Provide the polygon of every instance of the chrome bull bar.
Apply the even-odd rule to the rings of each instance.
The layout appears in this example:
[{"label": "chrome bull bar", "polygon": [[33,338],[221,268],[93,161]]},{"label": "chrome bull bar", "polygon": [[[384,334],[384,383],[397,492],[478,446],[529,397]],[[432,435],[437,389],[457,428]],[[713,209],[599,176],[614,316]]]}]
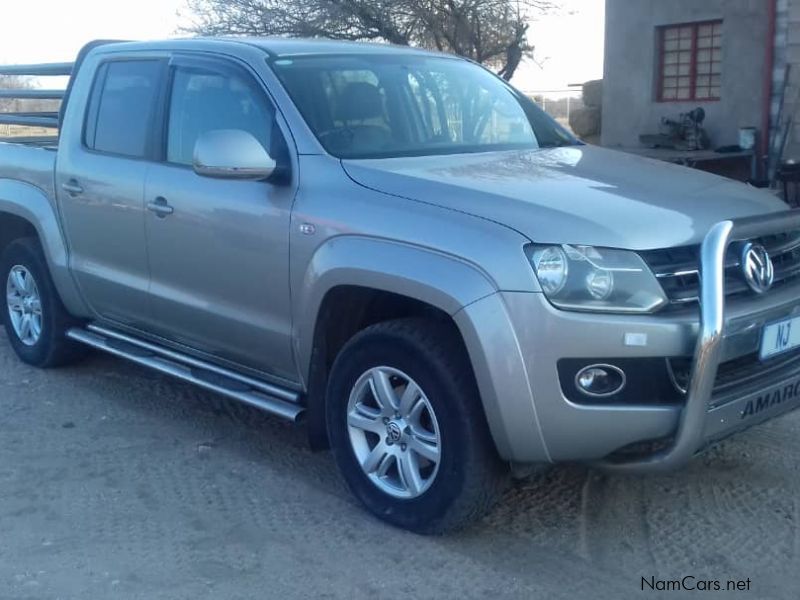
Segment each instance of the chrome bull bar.
[{"label": "chrome bull bar", "polygon": [[611,460],[601,461],[598,466],[607,469],[626,472],[649,472],[670,470],[686,464],[705,444],[704,434],[710,402],[722,355],[725,329],[725,260],[728,249],[732,243],[745,241],[764,236],[800,229],[800,211],[785,211],[767,215],[720,222],[713,226],[704,239],[701,247],[700,262],[701,287],[700,292],[700,323],[686,399],[672,443],[666,448],[655,453],[627,460],[615,461]]}]

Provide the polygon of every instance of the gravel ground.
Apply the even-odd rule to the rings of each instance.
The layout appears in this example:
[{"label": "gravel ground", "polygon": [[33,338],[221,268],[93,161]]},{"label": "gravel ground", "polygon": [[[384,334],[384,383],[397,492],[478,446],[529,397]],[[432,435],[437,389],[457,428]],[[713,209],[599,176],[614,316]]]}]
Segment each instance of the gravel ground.
[{"label": "gravel ground", "polygon": [[722,598],[797,598],[800,591],[800,505],[798,501],[799,413],[768,423],[714,449],[682,472],[668,476],[634,477],[610,476],[575,466],[553,468],[513,485],[494,512],[469,531],[445,538],[422,538],[384,525],[364,513],[344,489],[328,453],[314,454],[307,449],[304,429],[269,418],[172,380],[109,357],[94,355],[78,367],[44,372],[25,367],[16,360],[0,331],[0,598],[140,599],[363,598],[629,598],[660,596],[641,589],[641,577],[717,579],[751,579],[750,592],[704,594]]}]

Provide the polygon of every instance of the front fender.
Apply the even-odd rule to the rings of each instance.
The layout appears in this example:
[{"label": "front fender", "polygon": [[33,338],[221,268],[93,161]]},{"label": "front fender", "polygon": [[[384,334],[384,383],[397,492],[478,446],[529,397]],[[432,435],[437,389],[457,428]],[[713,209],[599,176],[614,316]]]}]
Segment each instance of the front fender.
[{"label": "front fender", "polygon": [[55,286],[67,310],[75,316],[87,316],[89,312],[70,273],[68,263],[68,251],[57,214],[51,201],[43,191],[30,184],[10,179],[0,179],[0,214],[9,214],[27,220],[36,230]]},{"label": "front fender", "polygon": [[[476,266],[458,257],[420,247],[388,240],[357,236],[340,236],[330,240],[317,249],[306,270],[301,289],[296,297],[303,299],[295,318],[296,351],[303,377],[308,381],[317,319],[323,301],[327,293],[338,286],[359,286],[399,294],[431,305],[450,315],[461,333],[475,373],[487,422],[499,453],[504,459],[528,462],[548,462],[550,458],[543,441],[519,342],[504,304],[493,280]],[[324,430],[320,413],[309,423],[317,436]]]},{"label": "front fender", "polygon": [[314,330],[321,305],[327,293],[338,286],[359,286],[398,294],[426,303],[452,315],[471,302],[495,293],[496,287],[489,277],[475,266],[458,257],[416,246],[390,240],[360,236],[340,236],[328,240],[317,249],[306,268],[301,289],[295,291],[295,297],[302,300],[294,318],[294,337],[300,372],[307,381],[314,341]]}]

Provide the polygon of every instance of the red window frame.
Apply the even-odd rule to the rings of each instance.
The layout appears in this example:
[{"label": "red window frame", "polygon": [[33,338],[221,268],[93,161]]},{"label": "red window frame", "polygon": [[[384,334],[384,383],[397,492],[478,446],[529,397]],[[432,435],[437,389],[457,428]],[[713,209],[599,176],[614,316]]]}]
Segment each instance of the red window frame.
[{"label": "red window frame", "polygon": [[662,102],[712,102],[721,100],[723,20],[718,20],[707,21],[661,26],[657,28],[658,44],[658,60],[657,101]]}]

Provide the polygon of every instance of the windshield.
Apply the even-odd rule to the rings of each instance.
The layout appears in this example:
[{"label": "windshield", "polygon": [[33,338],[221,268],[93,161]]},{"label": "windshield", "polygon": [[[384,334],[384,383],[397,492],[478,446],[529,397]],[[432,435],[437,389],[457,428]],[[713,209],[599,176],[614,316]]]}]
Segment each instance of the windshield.
[{"label": "windshield", "polygon": [[467,61],[442,57],[416,56],[410,53],[399,55],[336,56],[311,56],[274,59],[272,64],[296,105],[320,142],[329,153],[340,158],[373,158],[464,153],[574,145],[578,141],[527,98],[484,69]]}]

